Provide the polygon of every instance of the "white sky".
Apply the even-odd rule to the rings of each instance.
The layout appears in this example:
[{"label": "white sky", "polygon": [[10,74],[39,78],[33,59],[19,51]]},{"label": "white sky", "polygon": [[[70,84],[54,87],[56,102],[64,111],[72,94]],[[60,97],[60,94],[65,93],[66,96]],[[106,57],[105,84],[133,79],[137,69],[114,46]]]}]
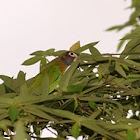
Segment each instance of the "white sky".
[{"label": "white sky", "polygon": [[69,49],[70,46],[79,40],[81,41],[81,45],[92,42],[97,41],[101,41],[96,47],[102,52],[115,52],[119,40],[125,33],[105,32],[105,29],[113,25],[117,25],[123,23],[129,19],[130,10],[125,10],[123,9],[130,5],[130,1],[118,0],[69,0],[5,0],[1,0],[0,3],[0,51],[1,49],[0,58],[0,63],[1,65],[0,74],[11,76],[16,76],[20,69],[27,73],[27,78],[34,76],[38,73],[39,69],[38,65],[30,66],[21,66],[22,62],[30,57],[29,54],[35,51],[40,50],[46,50],[50,48],[63,49]]},{"label": "white sky", "polygon": [[100,41],[100,43],[96,47],[103,53],[115,53],[119,39],[129,30],[126,30],[120,33],[110,32],[105,32],[105,28],[106,29],[114,25],[117,25],[123,23],[128,20],[130,14],[130,10],[123,10],[130,5],[130,1],[118,0],[55,0],[1,0],[0,3],[0,66],[0,74],[11,76],[16,76],[20,69],[27,73],[27,78],[34,76],[38,73],[39,69],[39,65],[31,66],[21,66],[21,63],[28,58],[30,53],[39,50],[46,50],[51,48],[62,49],[67,49],[76,42],[80,40],[82,46],[91,42]]}]

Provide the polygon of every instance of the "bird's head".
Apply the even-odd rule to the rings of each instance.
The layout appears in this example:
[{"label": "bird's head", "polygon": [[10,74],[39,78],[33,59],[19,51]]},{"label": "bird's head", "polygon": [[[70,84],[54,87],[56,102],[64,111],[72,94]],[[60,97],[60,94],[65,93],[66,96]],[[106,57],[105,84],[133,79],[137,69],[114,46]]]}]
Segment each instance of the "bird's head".
[{"label": "bird's head", "polygon": [[68,66],[72,64],[71,63],[77,59],[79,57],[78,54],[72,51],[67,51],[69,52],[65,52],[62,56],[61,58],[64,63]]}]

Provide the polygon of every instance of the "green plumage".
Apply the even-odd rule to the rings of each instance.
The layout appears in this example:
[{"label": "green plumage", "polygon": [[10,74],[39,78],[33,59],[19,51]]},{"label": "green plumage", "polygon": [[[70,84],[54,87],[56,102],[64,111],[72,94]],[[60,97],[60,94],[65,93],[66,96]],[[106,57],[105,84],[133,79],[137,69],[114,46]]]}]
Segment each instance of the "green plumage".
[{"label": "green plumage", "polygon": [[34,77],[33,81],[34,80],[33,84],[29,87],[29,90],[32,90],[40,86],[43,78],[45,75],[46,74],[48,75],[49,79],[49,83],[45,83],[50,85],[48,86],[50,86],[49,93],[53,91],[57,86],[58,84],[59,86],[59,83],[67,67],[74,61],[78,58],[78,55],[75,53],[71,51],[67,51],[69,52],[66,52],[58,57],[47,64],[39,74],[35,77]]}]

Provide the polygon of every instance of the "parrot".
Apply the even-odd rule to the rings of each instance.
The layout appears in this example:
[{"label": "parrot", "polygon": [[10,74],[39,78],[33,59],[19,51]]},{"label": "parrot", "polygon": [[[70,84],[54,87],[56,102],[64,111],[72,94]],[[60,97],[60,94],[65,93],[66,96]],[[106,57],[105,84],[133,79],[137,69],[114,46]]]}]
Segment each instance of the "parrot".
[{"label": "parrot", "polygon": [[[29,88],[29,90],[32,90],[40,86],[41,84],[42,78],[45,76],[46,72],[49,78],[49,88],[50,86],[49,93],[51,93],[56,88],[60,81],[67,67],[70,66],[73,61],[77,60],[79,56],[78,55],[78,54],[73,51],[68,51],[64,53],[58,57],[46,64],[46,65],[40,73],[34,77],[34,81],[32,85]],[[48,84],[47,82],[46,84]]]}]

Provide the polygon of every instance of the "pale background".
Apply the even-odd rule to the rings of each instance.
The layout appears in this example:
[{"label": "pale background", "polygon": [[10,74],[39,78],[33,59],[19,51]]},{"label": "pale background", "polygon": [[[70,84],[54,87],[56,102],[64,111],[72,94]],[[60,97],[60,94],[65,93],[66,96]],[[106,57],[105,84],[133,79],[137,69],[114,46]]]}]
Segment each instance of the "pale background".
[{"label": "pale background", "polygon": [[116,53],[117,45],[122,36],[130,30],[126,29],[123,31],[118,33],[114,32],[105,32],[106,29],[114,25],[122,24],[128,20],[131,12],[130,10],[123,10],[130,5],[130,0],[82,0],[46,0],[1,0],[0,3],[0,66],[0,74],[16,77],[20,69],[26,72],[27,78],[34,76],[38,73],[39,69],[39,65],[37,64],[33,66],[21,66],[21,63],[25,60],[30,57],[29,54],[35,51],[40,50],[46,50],[51,48],[55,48],[57,50],[63,49],[67,49],[76,42],[80,40],[82,46],[90,42],[101,41],[96,47],[102,53]]}]

